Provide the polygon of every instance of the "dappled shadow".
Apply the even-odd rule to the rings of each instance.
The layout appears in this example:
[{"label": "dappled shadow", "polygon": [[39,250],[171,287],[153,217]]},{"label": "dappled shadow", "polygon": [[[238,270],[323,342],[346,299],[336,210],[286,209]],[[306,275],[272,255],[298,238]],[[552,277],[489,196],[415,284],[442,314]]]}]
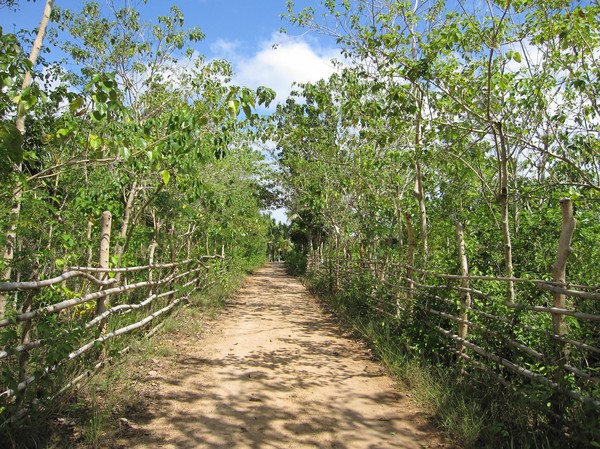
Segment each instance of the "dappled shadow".
[{"label": "dappled shadow", "polygon": [[297,280],[286,275],[281,265],[272,264],[252,275],[222,318],[224,324],[205,340],[177,357],[176,371],[160,373],[154,380],[161,386],[153,398],[152,411],[138,418],[119,447],[228,448],[296,448],[306,447],[343,449],[358,448],[414,448],[426,446],[431,429],[423,414],[414,408],[393,386],[380,367],[370,361],[369,353],[358,343],[345,338],[332,319],[320,311],[315,301]]}]

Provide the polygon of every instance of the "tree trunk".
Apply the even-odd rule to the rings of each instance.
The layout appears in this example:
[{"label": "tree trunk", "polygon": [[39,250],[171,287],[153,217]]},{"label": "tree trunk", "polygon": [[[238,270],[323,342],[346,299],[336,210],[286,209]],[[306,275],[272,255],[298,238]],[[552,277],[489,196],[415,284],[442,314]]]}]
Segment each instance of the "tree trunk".
[{"label": "tree trunk", "polygon": [[415,85],[415,94],[417,97],[417,110],[415,114],[415,136],[414,140],[415,150],[415,183],[413,193],[418,203],[420,216],[420,234],[422,247],[421,262],[421,268],[426,269],[429,252],[428,237],[427,214],[421,167],[419,160],[421,156],[421,148],[422,144],[421,139],[422,105],[422,93]]},{"label": "tree trunk", "polygon": [[411,310],[413,301],[414,275],[414,254],[416,243],[415,244],[414,230],[411,217],[408,213],[405,213],[405,217],[407,233],[407,239],[408,243],[407,250],[406,270],[407,284],[406,283],[407,291],[407,304],[406,309]]},{"label": "tree trunk", "polygon": [[[29,60],[33,65],[35,65],[42,47],[50,17],[54,2],[54,0],[46,0],[45,6],[39,28],[30,53]],[[16,119],[16,126],[23,136],[25,133],[25,111],[23,111],[19,108]],[[22,87],[24,90],[31,82],[31,74],[28,70],[25,75]]]},{"label": "tree trunk", "polygon": [[131,216],[134,202],[139,190],[137,186],[137,182],[134,181],[132,185],[125,204],[125,208],[118,243],[115,249],[115,254],[117,257],[118,262],[118,266],[121,266],[122,258],[124,254],[125,246],[125,241],[131,220]]},{"label": "tree trunk", "polygon": [[[152,214],[153,220],[154,233],[152,241],[149,248],[149,265],[154,265],[154,260],[155,252],[158,246],[158,237],[160,232],[161,224],[162,226],[161,220],[157,219],[156,215],[153,210]],[[153,271],[151,267],[148,272],[148,281],[151,282],[153,281]],[[153,294],[154,289],[151,285],[149,294]]]},{"label": "tree trunk", "polygon": [[[11,267],[14,256],[14,251],[17,235],[17,226],[21,208],[22,185],[18,181],[14,191],[13,200],[13,206],[10,213],[9,220],[10,225],[6,235],[6,245],[3,252],[4,266],[4,270],[0,275],[0,279],[6,280],[10,280],[12,267]],[[42,47],[54,1],[55,0],[46,0],[45,6],[39,28],[28,60],[35,65]],[[20,133],[25,136],[25,119],[26,111],[21,108],[17,108],[17,114],[15,124]],[[0,316],[4,315],[6,304],[6,297],[0,294]],[[25,73],[22,89],[28,87],[31,82],[31,74],[29,71]],[[22,168],[20,164],[14,168],[16,172],[21,172]]]},{"label": "tree trunk", "polygon": [[[566,270],[567,260],[572,251],[571,242],[576,224],[573,214],[573,208],[570,198],[561,199],[562,228],[557,251],[557,258],[552,267],[553,280],[558,283],[564,285],[566,282]],[[554,361],[555,369],[553,375],[554,381],[558,383],[564,389],[568,388],[566,379],[564,366],[569,360],[569,346],[560,342],[556,342],[556,346],[554,352]],[[553,328],[555,335],[564,336],[568,331],[564,315],[556,314],[552,314]],[[562,309],[566,309],[566,296],[561,293],[554,293],[553,306]],[[560,415],[564,412],[564,402],[558,397],[551,401],[552,405],[551,410]]]},{"label": "tree trunk", "polygon": [[[109,268],[110,241],[111,231],[112,216],[109,211],[105,211],[102,216],[101,236],[99,258],[99,264],[100,268]],[[106,311],[108,298],[101,298],[97,300],[96,309],[96,315],[100,315]],[[101,323],[101,327],[103,327],[105,323]],[[106,272],[103,277],[107,276]]]},{"label": "tree trunk", "polygon": [[[28,372],[28,364],[30,357],[30,351],[24,351],[19,354],[19,382],[24,382],[29,377]],[[31,339],[32,321],[29,320],[22,323],[22,327],[20,344],[25,345],[29,343]],[[26,313],[30,311],[38,291],[35,290],[24,293],[25,298],[24,303],[19,312],[22,313]],[[39,281],[39,260],[36,256],[31,276],[31,281]],[[24,390],[17,395],[17,403],[19,407],[25,402],[26,396],[26,390]]]},{"label": "tree trunk", "polygon": [[[507,277],[513,277],[514,273],[513,265],[511,237],[508,192],[509,177],[508,176],[508,151],[501,124],[496,122],[492,128],[494,132],[494,136],[498,153],[499,184],[498,201],[500,206],[501,224],[501,228],[503,243],[503,248],[505,267],[505,271],[504,275]],[[507,301],[514,304],[515,298],[514,281],[507,281]]]},{"label": "tree trunk", "polygon": [[85,233],[85,237],[87,241],[88,245],[85,258],[85,265],[88,267],[92,266],[92,259],[93,255],[91,241],[92,243],[92,230],[94,223],[91,217],[88,217],[86,230]]},{"label": "tree trunk", "polygon": [[415,178],[414,195],[417,200],[419,208],[420,230],[420,234],[422,247],[421,262],[421,268],[425,269],[427,264],[428,256],[429,252],[428,237],[427,212],[423,185],[420,167],[419,163],[415,163],[416,176]]},{"label": "tree trunk", "polygon": [[[456,225],[456,233],[458,244],[459,256],[461,271],[461,276],[464,276],[461,280],[461,286],[463,289],[460,293],[460,309],[459,316],[460,320],[458,326],[458,336],[463,339],[466,339],[468,330],[468,326],[467,322],[468,316],[468,311],[471,305],[471,297],[467,289],[469,289],[469,280],[465,277],[469,275],[467,255],[466,254],[463,225],[459,221]],[[457,349],[461,355],[464,351],[464,347],[459,341]]]},{"label": "tree trunk", "polygon": [[[557,254],[557,259],[552,266],[553,281],[562,284],[566,284],[566,270],[567,260],[572,251],[571,244],[572,237],[576,226],[576,221],[573,215],[573,208],[570,198],[561,199],[562,227]],[[567,334],[567,329],[565,321],[565,316],[560,314],[552,314],[554,333],[561,336]],[[553,306],[562,309],[566,308],[566,296],[561,293],[554,293],[554,299]]]}]

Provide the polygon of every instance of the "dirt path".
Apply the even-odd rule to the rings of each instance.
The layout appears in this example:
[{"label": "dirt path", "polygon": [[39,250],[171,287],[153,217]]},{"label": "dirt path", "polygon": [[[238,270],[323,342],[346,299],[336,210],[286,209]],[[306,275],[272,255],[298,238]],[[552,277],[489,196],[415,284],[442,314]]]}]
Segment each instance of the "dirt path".
[{"label": "dirt path", "polygon": [[405,397],[394,390],[394,383],[370,357],[364,345],[343,336],[333,320],[321,311],[316,301],[298,280],[286,275],[281,265],[272,263],[251,276],[222,315],[214,329],[202,341],[177,343],[181,349],[176,366],[153,371],[151,380],[156,389],[146,422],[133,422],[129,436],[120,442],[121,447],[142,448],[330,448],[335,449],[448,448],[427,423],[426,417]]}]

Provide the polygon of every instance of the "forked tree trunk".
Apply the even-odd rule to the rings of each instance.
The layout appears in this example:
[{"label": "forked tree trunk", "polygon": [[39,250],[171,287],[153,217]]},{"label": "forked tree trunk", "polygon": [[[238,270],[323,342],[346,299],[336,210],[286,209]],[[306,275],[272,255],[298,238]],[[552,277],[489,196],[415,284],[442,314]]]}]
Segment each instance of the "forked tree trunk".
[{"label": "forked tree trunk", "polygon": [[[572,251],[571,244],[572,237],[576,226],[576,221],[574,217],[572,204],[569,198],[561,199],[562,227],[557,254],[557,259],[552,266],[552,273],[554,282],[561,284],[566,284],[566,270],[567,260]],[[567,331],[565,320],[565,315],[559,314],[553,314],[552,316],[554,333],[560,336],[565,335]],[[566,296],[561,293],[554,293],[553,307],[563,309],[566,307]]]}]

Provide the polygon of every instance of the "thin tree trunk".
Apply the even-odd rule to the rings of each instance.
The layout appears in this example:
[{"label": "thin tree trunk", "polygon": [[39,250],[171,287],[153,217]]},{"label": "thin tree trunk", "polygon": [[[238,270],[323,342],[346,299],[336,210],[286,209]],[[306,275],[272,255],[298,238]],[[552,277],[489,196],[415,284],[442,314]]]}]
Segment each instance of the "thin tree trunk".
[{"label": "thin tree trunk", "polygon": [[[153,239],[150,245],[149,250],[149,265],[154,265],[154,260],[155,252],[158,246],[158,237],[160,232],[161,224],[162,226],[161,220],[157,219],[156,215],[154,211],[152,211],[153,223],[154,230]],[[153,271],[150,267],[148,274],[148,281],[151,282],[153,281]],[[150,289],[150,294],[152,294],[154,289],[152,286]]]},{"label": "thin tree trunk", "polygon": [[[109,265],[111,230],[112,216],[109,211],[105,211],[102,215],[101,235],[99,257],[99,268],[109,268]],[[102,298],[97,300],[96,307],[96,316],[106,312],[107,306],[108,298]],[[102,329],[105,323],[103,321],[100,326]]]},{"label": "thin tree trunk", "polygon": [[[557,259],[552,266],[553,281],[562,284],[566,283],[566,270],[567,260],[572,251],[571,244],[572,237],[576,226],[576,221],[574,217],[572,204],[569,198],[561,199],[562,227],[557,254]],[[567,329],[564,315],[556,314],[552,315],[554,334],[561,336],[567,334]],[[554,293],[554,298],[553,307],[563,309],[566,307],[566,296],[561,293]]]},{"label": "thin tree trunk", "polygon": [[[13,205],[9,217],[9,228],[6,234],[6,244],[3,252],[4,270],[0,275],[0,279],[10,280],[12,268],[12,262],[14,258],[14,251],[17,235],[17,226],[21,209],[22,185],[18,181],[13,195]],[[45,6],[39,28],[30,53],[29,60],[34,66],[37,61],[38,57],[42,47],[54,1],[55,0],[46,0]],[[26,112],[21,108],[17,108],[17,114],[15,124],[20,133],[25,136],[25,118]],[[6,297],[0,294],[0,316],[4,315],[6,304]],[[22,88],[25,89],[31,82],[31,74],[28,70],[25,74]],[[15,167],[16,173],[21,172],[22,168],[21,163]]]},{"label": "thin tree trunk", "polygon": [[[19,382],[23,382],[29,377],[28,372],[28,364],[30,357],[29,351],[24,351],[19,354]],[[21,342],[20,340],[21,345],[25,345],[31,341],[30,335],[32,328],[32,321],[29,320],[22,323]],[[24,303],[19,313],[26,313],[30,311],[37,291],[33,291],[25,292],[25,298]],[[31,276],[31,281],[39,281],[39,258],[36,257]],[[26,390],[23,390],[17,397],[17,403],[20,407],[25,401]]]},{"label": "thin tree trunk", "polygon": [[[421,168],[420,164],[422,141],[422,122],[423,92],[418,83],[418,81],[414,81],[412,86],[416,102],[416,110],[414,120],[414,140],[415,162],[415,183],[413,191],[415,197],[418,203],[420,215],[420,236],[422,245],[421,264],[421,268],[426,269],[429,253],[427,218],[427,213]],[[411,56],[415,62],[417,59],[417,51],[418,41],[415,32],[415,23],[411,21],[410,30],[412,43],[411,48]],[[415,0],[413,4],[413,12],[416,18],[416,13],[419,7],[419,1]]]},{"label": "thin tree trunk", "polygon": [[[54,0],[46,0],[45,6],[36,37],[29,57],[29,60],[34,66],[37,61],[40,51],[41,51],[46,32],[54,2]],[[17,111],[16,126],[23,136],[25,133],[25,111]],[[22,87],[24,90],[31,82],[31,74],[28,70],[25,75]]]},{"label": "thin tree trunk", "polygon": [[416,243],[415,244],[414,230],[411,217],[408,213],[405,213],[405,218],[406,224],[408,245],[407,248],[407,266],[406,270],[407,284],[407,301],[408,301],[406,309],[411,311],[413,299],[414,279],[414,255]]},{"label": "thin tree trunk", "polygon": [[120,267],[125,248],[125,241],[131,220],[131,216],[134,202],[138,192],[139,192],[136,181],[134,181],[132,185],[126,201],[124,213],[118,243],[115,249],[115,254],[117,257],[119,267]]},{"label": "thin tree trunk", "polygon": [[[460,309],[459,316],[460,320],[458,326],[458,336],[462,339],[466,339],[468,330],[468,326],[467,322],[468,316],[468,311],[471,306],[471,297],[469,291],[469,279],[466,278],[469,274],[465,244],[463,226],[459,221],[456,225],[456,234],[458,242],[459,256],[461,271],[461,276],[464,276],[461,280],[461,286],[463,289],[460,293]],[[457,348],[458,352],[462,354],[464,350],[463,344],[459,342]]]},{"label": "thin tree trunk", "polygon": [[[497,123],[492,127],[494,134],[498,155],[499,185],[498,200],[500,208],[501,222],[501,228],[503,243],[503,249],[505,268],[504,276],[508,277],[513,277],[514,273],[513,265],[512,248],[510,226],[509,202],[508,197],[509,184],[508,167],[508,152],[501,124]],[[507,301],[511,303],[515,302],[515,295],[514,282],[508,280],[507,285]]]},{"label": "thin tree trunk", "polygon": [[[561,199],[562,228],[557,251],[557,258],[552,267],[552,275],[554,281],[560,284],[566,284],[566,272],[567,260],[572,251],[571,244],[572,237],[576,226],[576,221],[574,217],[572,204],[569,198]],[[562,388],[566,388],[566,381],[564,365],[568,363],[570,350],[568,345],[557,342],[554,357],[555,370],[553,374],[554,379]],[[564,315],[552,314],[553,328],[555,335],[563,336],[567,334],[568,330]],[[562,309],[566,309],[566,296],[561,293],[554,293],[553,302],[554,307]],[[558,398],[552,401],[552,411],[560,415],[564,412],[564,403]]]},{"label": "thin tree trunk", "polygon": [[86,257],[86,266],[90,267],[91,266],[93,254],[91,242],[93,225],[92,217],[88,217],[87,223],[86,236],[86,237],[88,244],[87,252]]},{"label": "thin tree trunk", "polygon": [[427,223],[428,219],[423,185],[421,171],[419,163],[415,163],[416,176],[415,178],[414,195],[417,200],[419,208],[420,230],[420,234],[422,247],[421,262],[421,267],[426,268],[429,253],[428,234],[428,227]]}]

